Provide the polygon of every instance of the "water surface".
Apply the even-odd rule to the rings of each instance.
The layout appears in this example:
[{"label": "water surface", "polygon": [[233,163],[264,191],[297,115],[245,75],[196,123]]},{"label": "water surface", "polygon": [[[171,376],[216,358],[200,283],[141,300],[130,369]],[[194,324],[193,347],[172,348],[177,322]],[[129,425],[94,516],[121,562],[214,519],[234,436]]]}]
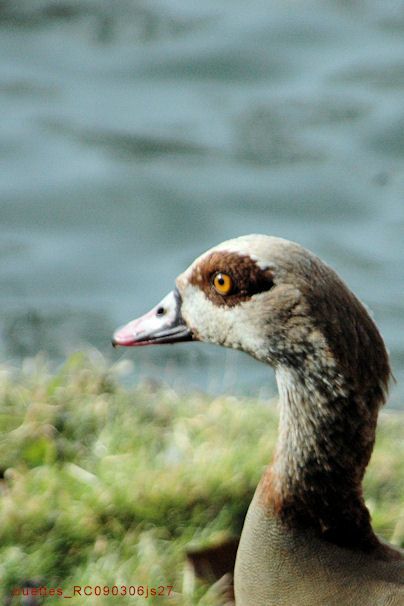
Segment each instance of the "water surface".
[{"label": "water surface", "polygon": [[90,343],[116,360],[126,356],[134,361],[134,377],[151,377],[215,392],[274,393],[272,371],[241,354],[198,344],[113,353],[109,346],[112,329],[149,308],[172,287],[174,277],[200,252],[223,239],[250,232],[270,233],[299,241],[330,263],[372,310],[390,351],[397,383],[393,388],[391,406],[400,407],[404,402],[404,4],[397,2],[262,2],[169,0],[139,2],[21,0],[0,4],[0,242],[1,358],[8,362],[46,350],[54,361]]}]

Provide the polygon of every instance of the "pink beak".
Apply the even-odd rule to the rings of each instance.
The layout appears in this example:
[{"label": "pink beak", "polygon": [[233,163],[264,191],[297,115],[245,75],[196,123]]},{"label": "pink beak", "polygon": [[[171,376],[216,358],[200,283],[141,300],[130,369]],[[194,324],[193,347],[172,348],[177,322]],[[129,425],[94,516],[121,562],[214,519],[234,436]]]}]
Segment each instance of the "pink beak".
[{"label": "pink beak", "polygon": [[185,323],[181,314],[181,296],[176,288],[168,294],[162,301],[151,310],[144,315],[130,322],[116,331],[113,336],[112,343],[114,347],[121,346],[143,346],[155,344],[159,344],[174,343],[182,341],[188,341],[194,338],[192,332]]}]

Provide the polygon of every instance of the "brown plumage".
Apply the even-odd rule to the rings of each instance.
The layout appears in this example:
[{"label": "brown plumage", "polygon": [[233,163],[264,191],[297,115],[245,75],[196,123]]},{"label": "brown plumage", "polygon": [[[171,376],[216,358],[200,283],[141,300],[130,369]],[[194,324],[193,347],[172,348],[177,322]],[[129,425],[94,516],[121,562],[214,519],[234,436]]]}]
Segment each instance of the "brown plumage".
[{"label": "brown plumage", "polygon": [[297,244],[268,236],[252,235],[225,242],[199,257],[177,280],[177,290],[143,318],[133,322],[116,333],[115,343],[130,345],[198,339],[242,350],[274,367],[279,390],[280,416],[279,437],[274,460],[262,478],[246,518],[236,562],[235,586],[236,606],[404,606],[404,561],[401,552],[381,542],[373,531],[362,493],[362,479],[373,448],[378,411],[385,400],[390,373],[387,353],[378,329],[366,309],[334,271],[314,255]]}]

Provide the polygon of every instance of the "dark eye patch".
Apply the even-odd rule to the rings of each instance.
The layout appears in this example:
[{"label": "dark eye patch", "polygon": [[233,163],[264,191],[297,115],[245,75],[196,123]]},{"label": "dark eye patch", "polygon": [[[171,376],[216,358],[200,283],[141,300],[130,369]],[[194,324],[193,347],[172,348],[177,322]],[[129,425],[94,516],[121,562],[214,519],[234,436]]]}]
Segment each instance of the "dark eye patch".
[{"label": "dark eye patch", "polygon": [[[189,280],[191,284],[199,287],[211,301],[217,305],[233,307],[243,301],[250,299],[253,295],[270,290],[274,286],[273,277],[273,272],[268,269],[262,270],[251,257],[225,251],[221,252],[217,251],[212,253],[203,259],[193,270]],[[221,295],[212,287],[212,281],[215,275],[220,272],[228,275],[232,278],[233,284],[231,293],[227,295]]]}]

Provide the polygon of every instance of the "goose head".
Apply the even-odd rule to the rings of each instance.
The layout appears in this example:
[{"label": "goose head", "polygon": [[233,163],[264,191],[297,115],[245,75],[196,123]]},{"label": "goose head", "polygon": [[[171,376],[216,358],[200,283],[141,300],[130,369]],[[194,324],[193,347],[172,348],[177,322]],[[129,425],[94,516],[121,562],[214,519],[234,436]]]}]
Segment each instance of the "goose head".
[{"label": "goose head", "polygon": [[296,243],[277,237],[253,234],[226,241],[212,248],[197,258],[176,280],[176,288],[148,313],[117,330],[113,338],[114,346],[138,346],[196,340],[241,350],[274,367],[278,377],[292,374],[307,384],[311,382],[320,384],[322,390],[330,389],[343,391],[361,389],[372,393],[372,399],[380,403],[383,399],[390,371],[386,351],[380,334],[366,309],[333,270],[312,253]]}]

